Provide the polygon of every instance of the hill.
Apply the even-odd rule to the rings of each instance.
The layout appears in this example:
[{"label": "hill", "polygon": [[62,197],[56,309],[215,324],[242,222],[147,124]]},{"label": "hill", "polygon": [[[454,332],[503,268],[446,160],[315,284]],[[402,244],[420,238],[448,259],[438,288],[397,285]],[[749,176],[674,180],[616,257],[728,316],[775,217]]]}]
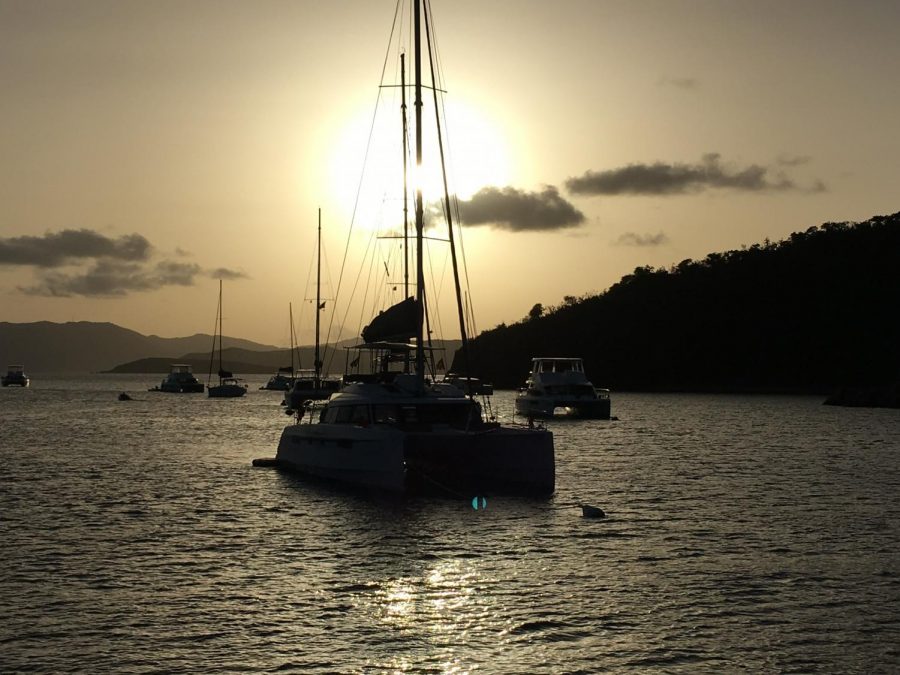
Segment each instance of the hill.
[{"label": "hill", "polygon": [[[0,322],[0,364],[24,363],[28,372],[93,372],[111,369],[120,363],[150,356],[159,357],[169,361],[187,353],[207,353],[207,359],[212,343],[212,335],[200,334],[179,338],[164,338],[153,335],[147,336],[111,323],[83,322],[54,323],[50,322],[18,323]],[[270,351],[278,348],[237,338],[223,337],[223,345],[254,351]]]},{"label": "hill", "polygon": [[472,342],[473,361],[480,376],[505,389],[522,386],[533,356],[582,356],[593,384],[621,390],[729,391],[780,391],[827,393],[840,386],[870,386],[897,382],[900,368],[900,212],[859,223],[828,223],[792,234],[788,239],[706,256],[703,260],[686,260],[668,269],[638,268],[600,295],[568,299],[561,305],[545,311],[538,304],[523,321],[485,331]]},{"label": "hill", "polygon": [[[291,352],[287,349],[260,351],[232,347],[223,349],[223,363],[226,368],[236,373],[245,374],[273,373],[277,368],[292,365]],[[170,369],[170,364],[174,362],[172,358],[142,358],[115,366],[107,371],[113,373],[167,373]],[[357,344],[359,339],[344,341],[322,353],[326,371],[335,374],[344,372],[345,362],[344,346]],[[187,353],[177,357],[177,362],[190,364],[196,374],[208,372],[211,355],[207,352]],[[314,361],[314,347],[300,347],[295,353],[293,364],[296,368],[312,368]],[[452,353],[459,348],[460,340],[453,341],[435,341],[435,347],[445,344],[447,353]]]}]

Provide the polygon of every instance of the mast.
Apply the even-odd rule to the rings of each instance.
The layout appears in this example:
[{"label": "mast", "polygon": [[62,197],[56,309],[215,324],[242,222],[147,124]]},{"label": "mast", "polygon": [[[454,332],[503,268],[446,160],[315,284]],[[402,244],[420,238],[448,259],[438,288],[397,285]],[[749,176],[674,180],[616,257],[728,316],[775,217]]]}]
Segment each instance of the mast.
[{"label": "mast", "polygon": [[294,329],[292,313],[292,303],[289,303],[290,334],[290,342],[291,364],[291,377],[294,378],[295,377],[294,354]]},{"label": "mast", "polygon": [[220,380],[221,382],[222,360],[222,291],[222,281],[220,278],[219,289],[219,327],[219,374]]},{"label": "mast", "polygon": [[321,367],[319,334],[320,336],[320,314],[321,308],[320,291],[321,269],[321,208],[318,208],[317,248],[317,268],[316,291],[315,349],[314,358],[315,377],[314,382],[314,388],[318,391],[320,384],[320,375]]},{"label": "mast", "polygon": [[409,296],[408,244],[408,230],[409,226],[408,211],[408,145],[407,141],[408,135],[407,116],[405,66],[405,54],[401,54],[401,87],[402,101],[401,105],[402,127],[403,169],[403,196],[404,230],[403,246],[404,254],[403,266],[404,274],[404,299]]},{"label": "mast", "polygon": [[421,45],[420,24],[421,0],[414,0],[414,15],[415,82],[414,99],[416,122],[416,157],[417,175],[415,217],[416,236],[417,298],[416,372],[417,389],[420,394],[424,393],[424,280],[423,257],[423,202],[421,181],[422,171],[422,120]]},{"label": "mast", "polygon": [[[400,57],[401,63],[401,93],[402,101],[401,105],[402,127],[403,176],[403,202],[404,224],[403,248],[404,300],[409,297],[408,241],[409,221],[408,216],[408,142],[406,91],[405,66],[405,53],[401,53]],[[410,367],[410,359],[407,351],[404,361],[404,372],[408,374]]]}]

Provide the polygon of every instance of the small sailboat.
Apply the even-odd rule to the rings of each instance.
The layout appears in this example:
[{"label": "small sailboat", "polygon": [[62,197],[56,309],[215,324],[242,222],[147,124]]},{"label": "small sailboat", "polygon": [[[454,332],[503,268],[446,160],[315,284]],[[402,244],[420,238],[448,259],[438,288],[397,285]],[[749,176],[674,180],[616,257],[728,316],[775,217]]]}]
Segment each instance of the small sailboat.
[{"label": "small sailboat", "polygon": [[301,412],[308,401],[318,401],[327,399],[341,388],[341,381],[335,379],[322,376],[322,361],[320,351],[320,316],[324,306],[321,296],[321,208],[318,212],[317,239],[316,305],[314,363],[314,369],[301,370],[295,371],[292,385],[286,392],[283,403],[286,407],[287,412]]},{"label": "small sailboat", "polygon": [[[219,284],[219,295],[216,324],[207,385],[208,394],[209,398],[234,398],[243,396],[247,390],[247,386],[239,384],[233,373],[224,369],[222,363],[222,280]],[[212,375],[212,368],[216,353],[218,353],[218,371],[219,385],[211,385]],[[215,348],[218,339],[218,349]]]},{"label": "small sailboat", "polygon": [[290,345],[291,365],[287,366],[279,367],[275,373],[270,377],[266,384],[260,387],[261,390],[278,391],[290,391],[295,381],[297,371],[295,367],[295,353],[296,349],[294,331],[294,326],[292,310],[292,306],[289,302],[290,338]]}]

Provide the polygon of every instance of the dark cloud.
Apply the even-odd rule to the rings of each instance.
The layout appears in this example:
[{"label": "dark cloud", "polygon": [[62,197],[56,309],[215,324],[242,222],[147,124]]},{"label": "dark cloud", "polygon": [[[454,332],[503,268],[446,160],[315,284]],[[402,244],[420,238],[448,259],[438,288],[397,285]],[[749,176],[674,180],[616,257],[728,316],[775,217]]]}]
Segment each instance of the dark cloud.
[{"label": "dark cloud", "polygon": [[250,276],[243,272],[224,268],[216,268],[208,272],[208,276],[216,279],[229,280],[246,279]]},{"label": "dark cloud", "polygon": [[615,243],[621,245],[643,247],[659,246],[669,241],[668,237],[662,232],[655,234],[641,234],[629,232],[621,235]]},{"label": "dark cloud", "polygon": [[709,189],[730,189],[754,192],[796,190],[800,189],[795,182],[781,172],[770,178],[768,168],[757,165],[751,165],[745,168],[730,168],[723,165],[717,152],[703,155],[701,162],[693,165],[677,163],[633,164],[620,168],[601,172],[589,171],[579,177],[568,178],[565,185],[571,193],[582,195],[607,195],[640,194],[664,195],[694,193]]},{"label": "dark cloud", "polygon": [[71,274],[49,271],[42,274],[37,284],[29,287],[18,287],[21,292],[31,295],[58,297],[82,296],[89,297],[122,297],[131,292],[149,291],[172,285],[188,286],[194,284],[194,279],[201,271],[199,265],[164,261],[149,269],[139,264],[102,260],[96,262],[87,272]]},{"label": "dark cloud", "polygon": [[48,233],[41,237],[27,236],[8,238],[0,238],[0,265],[27,265],[48,268],[63,266],[79,260],[104,258],[127,261],[146,261],[153,249],[147,238],[137,234],[127,235],[113,239],[88,229],[70,230]]},{"label": "dark cloud", "polygon": [[688,90],[697,88],[699,86],[699,82],[696,78],[688,77],[682,77],[662,76],[658,82],[659,86],[671,86],[682,89],[686,89]]},{"label": "dark cloud", "polygon": [[541,192],[529,192],[510,187],[501,188],[485,187],[474,194],[470,200],[458,200],[462,223],[467,226],[487,225],[511,231],[539,231],[556,230],[580,226],[585,220],[585,215],[559,194],[558,188],[547,185]]}]

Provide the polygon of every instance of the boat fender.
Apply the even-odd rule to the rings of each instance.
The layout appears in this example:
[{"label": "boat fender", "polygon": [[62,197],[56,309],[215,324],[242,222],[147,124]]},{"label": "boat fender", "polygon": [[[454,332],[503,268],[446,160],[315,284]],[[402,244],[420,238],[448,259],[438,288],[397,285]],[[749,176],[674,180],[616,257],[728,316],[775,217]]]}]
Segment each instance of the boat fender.
[{"label": "boat fender", "polygon": [[279,467],[279,462],[277,458],[257,458],[252,460],[252,466],[257,467]]}]

